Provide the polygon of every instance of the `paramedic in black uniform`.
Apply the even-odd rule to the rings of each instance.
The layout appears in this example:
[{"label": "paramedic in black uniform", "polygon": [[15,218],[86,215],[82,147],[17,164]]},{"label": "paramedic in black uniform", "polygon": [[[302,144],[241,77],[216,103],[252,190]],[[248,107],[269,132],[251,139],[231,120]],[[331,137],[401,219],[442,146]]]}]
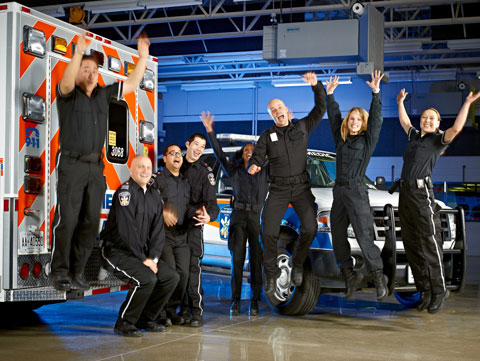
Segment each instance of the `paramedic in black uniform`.
[{"label": "paramedic in black uniform", "polygon": [[173,292],[179,280],[179,274],[165,262],[160,259],[165,241],[163,214],[163,203],[159,190],[148,186],[152,173],[152,164],[150,158],[143,156],[139,156],[133,159],[130,169],[131,178],[120,186],[114,195],[111,209],[101,237],[104,242],[102,254],[107,269],[113,270],[113,274],[120,279],[132,284],[125,300],[120,309],[114,332],[122,336],[137,337],[142,335],[139,329],[155,332],[165,331],[165,327],[155,321]]},{"label": "paramedic in black uniform", "polygon": [[160,314],[160,319],[162,324],[168,325],[172,324],[177,325],[185,323],[183,317],[177,315],[177,309],[181,304],[187,288],[190,264],[190,249],[187,243],[187,231],[185,225],[187,220],[192,218],[195,214],[195,210],[189,207],[190,193],[190,185],[184,175],[180,173],[180,169],[183,163],[183,159],[181,150],[179,146],[174,143],[164,148],[163,159],[165,166],[162,171],[157,174],[155,178],[154,187],[159,189],[163,199],[164,205],[163,214],[165,226],[165,245],[162,252],[161,259],[178,272],[180,280],[174,292],[167,303],[166,310]]},{"label": "paramedic in black uniform", "polygon": [[446,288],[443,261],[443,253],[440,223],[439,206],[435,202],[431,177],[433,168],[438,158],[446,149],[451,142],[462,130],[466,122],[470,105],[480,98],[480,92],[474,95],[470,92],[458,114],[453,126],[445,131],[439,129],[441,117],[437,110],[433,108],[429,108],[423,111],[420,117],[420,131],[413,127],[405,108],[404,101],[408,93],[403,88],[398,95],[397,100],[400,124],[408,136],[408,142],[403,156],[404,162],[400,182],[399,210],[402,238],[407,258],[412,271],[417,290],[422,293],[417,308],[418,312],[428,308],[428,313],[436,313],[441,308],[448,293]]},{"label": "paramedic in black uniform", "polygon": [[353,269],[353,260],[351,256],[351,250],[347,235],[347,227],[351,224],[365,261],[365,265],[373,280],[376,288],[376,298],[381,301],[388,293],[386,277],[383,273],[383,264],[380,250],[374,243],[374,234],[373,219],[367,190],[363,181],[368,163],[378,141],[383,120],[381,109],[380,82],[384,75],[378,70],[371,74],[372,80],[366,82],[373,92],[369,113],[361,107],[353,107],[342,120],[341,112],[338,104],[335,100],[333,93],[338,84],[339,76],[330,79],[327,83],[327,112],[336,148],[336,178],[333,193],[333,202],[331,212],[331,224],[332,242],[336,260],[345,279],[346,287],[346,298],[350,298],[359,286],[363,276]]},{"label": "paramedic in black uniform", "polygon": [[249,246],[249,252],[251,288],[253,293],[250,304],[250,315],[257,315],[259,310],[258,305],[261,296],[262,280],[262,261],[263,253],[259,239],[260,227],[260,214],[268,189],[267,179],[268,167],[263,167],[261,171],[253,176],[247,174],[248,163],[255,147],[251,142],[245,145],[235,154],[234,159],[229,160],[216,138],[213,126],[214,116],[209,113],[202,112],[201,119],[206,129],[208,137],[215,154],[226,174],[231,180],[234,193],[233,209],[230,219],[228,246],[232,256],[232,267],[231,288],[232,294],[231,315],[238,315],[240,311],[240,306],[243,272],[243,268],[245,261],[247,238]]},{"label": "paramedic in black uniform", "polygon": [[299,120],[292,119],[291,113],[282,100],[273,98],[268,105],[268,111],[275,124],[260,136],[250,161],[249,173],[253,175],[261,170],[267,156],[269,161],[271,184],[262,214],[263,225],[261,237],[264,253],[265,293],[270,294],[274,292],[276,282],[279,272],[277,265],[277,241],[279,234],[281,220],[290,202],[301,221],[300,234],[293,257],[293,283],[297,286],[301,286],[303,279],[303,264],[308,255],[309,249],[317,231],[316,208],[314,196],[311,191],[310,177],[306,170],[306,163],[309,135],[320,122],[326,112],[326,97],[325,90],[322,84],[317,82],[317,78],[314,72],[307,72],[303,77],[304,81],[311,85],[314,92],[315,106],[307,116]]},{"label": "paramedic in black uniform", "polygon": [[185,318],[189,317],[187,308],[189,308],[191,315],[190,326],[195,327],[199,327],[203,326],[203,315],[204,309],[201,262],[203,255],[203,225],[216,220],[219,210],[216,199],[215,175],[210,167],[200,159],[205,149],[206,143],[206,138],[203,134],[195,133],[186,142],[187,151],[185,155],[181,171],[189,181],[191,189],[190,196],[190,207],[195,209],[196,215],[192,221],[189,221],[187,229],[187,240],[191,251],[189,280],[187,288],[188,302],[188,306],[183,302],[180,315]]},{"label": "paramedic in black uniform", "polygon": [[59,138],[60,148],[57,154],[57,202],[52,228],[52,243],[51,280],[54,287],[61,291],[68,291],[72,288],[88,291],[89,285],[84,276],[84,269],[94,244],[99,228],[100,210],[106,187],[103,171],[102,149],[105,142],[109,100],[113,97],[120,98],[136,89],[143,77],[149,50],[149,40],[144,34],[138,38],[138,47],[139,59],[134,71],[125,82],[120,82],[104,87],[98,87],[98,61],[96,57],[83,55],[87,49],[88,43],[83,33],[78,39],[76,50],[57,87],[57,103],[59,122]]}]

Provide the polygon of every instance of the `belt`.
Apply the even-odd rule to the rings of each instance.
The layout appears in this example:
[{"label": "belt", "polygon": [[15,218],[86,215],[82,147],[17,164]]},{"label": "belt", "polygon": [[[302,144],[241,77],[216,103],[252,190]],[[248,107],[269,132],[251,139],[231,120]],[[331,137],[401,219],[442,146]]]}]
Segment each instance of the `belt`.
[{"label": "belt", "polygon": [[97,154],[99,153],[82,154],[77,152],[73,152],[66,150],[61,150],[61,154],[68,157],[82,162],[91,163],[98,163],[102,158],[103,160],[103,153]]},{"label": "belt", "polygon": [[394,182],[392,186],[388,191],[391,195],[399,186],[401,188],[420,189],[425,187],[425,184],[429,189],[433,188],[433,184],[430,176],[426,176],[428,177],[411,180],[405,180],[399,179]]},{"label": "belt", "polygon": [[260,212],[263,206],[262,204],[252,204],[236,202],[234,204],[234,209],[249,211]]},{"label": "belt", "polygon": [[337,185],[344,186],[348,186],[358,184],[363,184],[363,181],[360,179],[351,179],[347,180],[335,180],[335,184]]},{"label": "belt", "polygon": [[296,176],[290,177],[278,177],[272,176],[271,178],[273,183],[277,185],[292,185],[309,182],[310,178],[308,174],[309,173],[304,173],[304,174]]}]

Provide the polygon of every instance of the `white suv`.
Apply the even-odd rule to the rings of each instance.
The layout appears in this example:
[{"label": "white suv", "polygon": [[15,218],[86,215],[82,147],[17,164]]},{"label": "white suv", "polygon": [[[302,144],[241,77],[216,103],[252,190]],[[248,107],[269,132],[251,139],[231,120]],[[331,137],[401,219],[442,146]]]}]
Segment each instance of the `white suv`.
[{"label": "white suv", "polygon": [[[292,264],[290,255],[299,233],[300,222],[297,215],[290,205],[282,220],[280,235],[278,242],[278,265],[281,270],[281,275],[278,279],[275,294],[268,299],[270,303],[279,313],[291,315],[302,315],[310,312],[315,306],[321,293],[345,291],[345,285],[332,250],[330,227],[330,212],[333,199],[332,191],[336,174],[335,153],[316,150],[307,150],[307,170],[311,176],[312,191],[316,199],[318,230],[310,248],[310,253],[305,265],[303,286],[295,287],[291,281]],[[394,292],[397,299],[405,305],[414,306],[419,298],[405,254],[401,238],[398,214],[398,193],[390,194],[385,190],[380,190],[366,177],[364,181],[368,189],[371,207],[374,216],[375,244],[381,249],[385,272],[389,279],[390,295]],[[204,266],[226,269],[230,268],[230,255],[227,244],[231,210],[230,203],[233,192],[229,180],[224,173],[213,153],[212,149],[206,149],[202,159],[213,168],[217,178],[217,201],[220,208],[220,213],[216,221],[205,226],[204,231],[205,252],[203,262]],[[448,290],[461,292],[465,283],[466,260],[466,242],[464,217],[462,208],[452,209],[446,207],[444,203],[437,201],[442,207],[441,214],[445,271]],[[351,226],[347,230],[356,269],[365,275],[363,288],[374,287],[365,268],[363,257]],[[240,146],[223,147],[224,152],[231,157]],[[220,134],[216,138],[228,139],[228,135]],[[248,270],[248,260],[245,266]]]}]

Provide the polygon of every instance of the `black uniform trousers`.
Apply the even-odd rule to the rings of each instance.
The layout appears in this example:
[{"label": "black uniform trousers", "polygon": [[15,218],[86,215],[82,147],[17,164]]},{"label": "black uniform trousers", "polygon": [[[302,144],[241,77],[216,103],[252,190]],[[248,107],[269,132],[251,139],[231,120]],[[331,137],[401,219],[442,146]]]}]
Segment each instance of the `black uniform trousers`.
[{"label": "black uniform trousers", "polygon": [[189,277],[186,294],[183,300],[180,313],[185,316],[189,309],[193,318],[203,316],[204,308],[204,294],[202,282],[202,277],[201,260],[203,257],[203,226],[199,226],[195,227],[189,227],[187,230],[187,241],[190,248],[190,260]]},{"label": "black uniform trousers", "polygon": [[443,262],[443,249],[442,240],[440,232],[441,227],[439,209],[434,199],[433,190],[425,183],[420,189],[416,185],[416,181],[412,182],[400,182],[400,189],[399,210],[402,238],[408,262],[411,267],[417,290],[422,291],[430,290],[434,294],[439,294],[444,293],[446,289]]},{"label": "black uniform trousers", "polygon": [[374,243],[374,221],[370,206],[367,190],[361,180],[351,180],[340,184],[336,184],[333,190],[333,196],[334,198],[331,211],[331,228],[333,248],[336,259],[341,268],[345,269],[349,268],[353,268],[353,261],[351,255],[351,249],[347,234],[347,229],[350,223],[355,233],[356,239],[361,249],[364,258],[367,272],[384,269],[380,250]]},{"label": "black uniform trousers", "polygon": [[160,318],[163,319],[176,315],[176,310],[180,305],[185,295],[188,283],[190,267],[190,249],[187,243],[187,235],[186,231],[172,231],[166,230],[165,233],[166,239],[164,247],[162,251],[161,260],[165,261],[171,268],[176,270],[179,275],[179,280],[178,284],[167,303],[166,312],[162,311]]},{"label": "black uniform trousers", "polygon": [[266,276],[273,277],[278,275],[277,256],[277,242],[279,235],[281,221],[290,202],[291,203],[301,222],[300,231],[300,236],[297,242],[292,261],[294,267],[303,267],[303,264],[309,252],[309,248],[316,234],[317,230],[315,199],[311,191],[310,183],[303,183],[288,185],[280,185],[272,183],[268,194],[262,214],[262,218],[263,222],[261,240],[263,245],[264,255],[264,269]]},{"label": "black uniform trousers", "polygon": [[100,211],[106,188],[106,183],[103,174],[104,165],[101,159],[93,163],[82,161],[65,155],[60,151],[57,157],[57,201],[54,218],[52,225],[52,245],[53,243],[51,270],[52,274],[58,276],[66,276],[70,272],[74,274],[83,273],[96,239],[99,229]]},{"label": "black uniform trousers", "polygon": [[128,292],[125,300],[120,308],[119,314],[119,318],[135,324],[140,320],[143,322],[155,321],[167,302],[173,292],[179,281],[179,277],[178,273],[163,261],[159,260],[157,265],[158,271],[156,274],[140,260],[128,251],[120,250],[113,248],[107,249],[102,247],[102,255],[107,264],[108,268],[113,268],[113,274],[123,281],[133,284]]},{"label": "black uniform trousers", "polygon": [[262,260],[263,254],[259,238],[260,228],[260,212],[242,210],[238,209],[234,209],[230,217],[229,238],[228,242],[230,251],[232,256],[231,280],[232,300],[241,300],[241,295],[243,272],[243,267],[245,262],[247,239],[249,244],[250,276],[251,287],[253,292],[252,299],[259,302],[262,288]]}]

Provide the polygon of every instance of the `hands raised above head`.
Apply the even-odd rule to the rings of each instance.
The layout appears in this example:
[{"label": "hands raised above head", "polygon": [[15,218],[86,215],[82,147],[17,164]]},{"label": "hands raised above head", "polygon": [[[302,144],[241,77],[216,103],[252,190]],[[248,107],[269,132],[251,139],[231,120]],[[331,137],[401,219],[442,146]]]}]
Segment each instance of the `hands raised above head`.
[{"label": "hands raised above head", "polygon": [[335,90],[339,83],[339,76],[337,75],[335,75],[332,81],[332,77],[330,76],[329,80],[326,81],[326,87],[327,93],[328,95],[333,94],[334,90]]},{"label": "hands raised above head", "polygon": [[207,131],[207,132],[211,132],[213,129],[214,115],[211,115],[209,110],[207,113],[204,111],[201,112],[200,118]]},{"label": "hands raised above head", "polygon": [[307,72],[302,76],[302,80],[311,85],[312,86],[318,85],[317,84],[317,77],[315,73],[310,71],[311,72]]},{"label": "hands raised above head", "polygon": [[474,95],[472,91],[470,91],[470,92],[466,99],[465,98],[465,103],[470,104],[472,104],[477,101],[480,97],[480,91],[479,91]]},{"label": "hands raised above head", "polygon": [[139,56],[143,58],[147,58],[149,55],[149,50],[150,42],[147,35],[145,31],[141,31],[143,32],[138,36],[137,43],[137,49]]},{"label": "hands raised above head", "polygon": [[370,81],[366,81],[370,88],[371,87],[373,91],[380,88],[380,84],[381,80],[384,76],[380,70],[375,70],[373,74],[372,72],[371,75],[372,80]]},{"label": "hands raised above head", "polygon": [[397,104],[403,103],[405,99],[408,94],[409,93],[405,91],[405,87],[404,89],[403,87],[397,96],[396,100]]}]

